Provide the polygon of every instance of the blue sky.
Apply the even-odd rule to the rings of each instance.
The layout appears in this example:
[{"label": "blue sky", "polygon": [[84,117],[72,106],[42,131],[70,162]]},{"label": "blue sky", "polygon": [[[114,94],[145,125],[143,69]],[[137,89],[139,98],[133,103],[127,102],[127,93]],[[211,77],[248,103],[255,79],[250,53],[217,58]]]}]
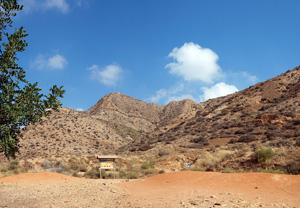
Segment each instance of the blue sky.
[{"label": "blue sky", "polygon": [[190,98],[198,102],[244,89],[258,82],[267,80],[299,65],[300,61],[300,26],[299,15],[300,1],[256,0],[247,1],[233,0],[124,0],[23,0],[24,10],[14,18],[15,27],[23,26],[29,35],[26,40],[29,44],[26,50],[19,55],[19,64],[25,69],[29,82],[38,82],[44,93],[48,93],[48,89],[55,84],[64,86],[66,93],[62,101],[64,107],[87,110],[106,94],[113,92],[119,92],[147,102],[153,102],[163,105],[170,101]]}]

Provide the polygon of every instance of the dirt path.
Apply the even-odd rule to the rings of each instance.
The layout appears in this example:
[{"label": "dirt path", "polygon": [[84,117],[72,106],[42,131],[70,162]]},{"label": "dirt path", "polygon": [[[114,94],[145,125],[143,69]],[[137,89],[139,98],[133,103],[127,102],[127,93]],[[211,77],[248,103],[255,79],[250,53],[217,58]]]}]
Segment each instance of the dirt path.
[{"label": "dirt path", "polygon": [[0,178],[0,207],[300,207],[300,176],[283,175],[259,173],[243,173],[227,174],[204,172],[197,172],[183,171],[164,174],[144,179],[126,182],[123,180],[97,180],[76,178],[56,173],[28,173],[2,178]]}]

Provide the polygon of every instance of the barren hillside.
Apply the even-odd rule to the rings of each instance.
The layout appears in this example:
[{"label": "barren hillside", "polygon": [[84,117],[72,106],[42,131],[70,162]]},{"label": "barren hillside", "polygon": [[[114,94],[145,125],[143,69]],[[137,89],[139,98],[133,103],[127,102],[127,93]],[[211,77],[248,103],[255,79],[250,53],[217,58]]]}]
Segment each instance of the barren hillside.
[{"label": "barren hillside", "polygon": [[106,121],[110,123],[116,124],[120,124],[133,129],[137,131],[144,132],[149,132],[153,130],[157,126],[159,122],[159,115],[163,107],[156,104],[149,104],[131,97],[118,93],[113,93],[105,96],[99,100],[97,104],[90,108],[87,112],[91,117]]},{"label": "barren hillside", "polygon": [[[191,160],[196,164],[208,151],[212,153],[219,149],[227,150],[230,156],[217,166],[207,164],[202,168],[210,170],[221,170],[227,167],[238,169],[242,168],[254,170],[259,170],[263,164],[256,164],[253,157],[253,153],[263,148],[272,148],[281,153],[276,155],[277,163],[270,165],[273,169],[280,165],[287,165],[296,161],[298,170],[300,159],[300,132],[299,128],[300,122],[300,67],[296,68],[281,75],[265,82],[259,83],[244,90],[231,95],[214,99],[198,104],[197,108],[198,110],[194,117],[184,120],[179,124],[169,128],[171,126],[159,126],[167,131],[163,132],[156,130],[145,137],[133,141],[118,151],[121,153],[125,151],[128,154],[143,154],[151,158],[163,155],[172,155],[179,160],[178,156],[182,156],[182,163],[187,160]],[[238,151],[244,149],[242,153]]]},{"label": "barren hillside", "polygon": [[126,137],[123,137],[115,132],[116,131],[98,119],[91,117],[85,112],[81,112],[66,108],[61,108],[59,112],[53,112],[49,119],[45,119],[42,124],[31,125],[26,128],[23,138],[21,141],[21,154],[25,159],[26,157],[31,158],[43,155],[50,155],[57,154],[61,155],[66,154],[72,154],[77,155],[99,153],[106,151],[107,152],[111,152],[127,143]]},{"label": "barren hillside", "polygon": [[[82,155],[109,154],[116,153],[125,159],[135,157],[141,162],[152,161],[159,168],[167,171],[184,169],[188,161],[193,168],[199,170],[228,171],[259,171],[267,169],[296,174],[300,174],[300,93],[300,67],[296,68],[267,81],[259,83],[244,90],[227,96],[214,99],[198,104],[191,100],[175,101],[163,106],[144,102],[119,93],[114,93],[104,96],[99,102],[86,112],[79,112],[64,107],[59,112],[55,112],[41,124],[27,126],[24,132],[24,138],[21,142],[20,159],[54,156],[60,158],[66,154],[78,156]],[[257,157],[259,151],[270,151],[272,155],[272,160],[269,158],[263,161]],[[134,170],[133,165],[128,162],[128,170]]]},{"label": "barren hillside", "polygon": [[160,106],[154,103],[149,104],[119,93],[113,93],[105,96],[99,102],[86,112],[77,111],[66,108],[61,108],[59,112],[53,112],[49,119],[45,118],[42,124],[29,125],[25,128],[20,145],[21,145],[20,153],[22,158],[32,158],[40,156],[72,154],[76,155],[93,154],[109,154],[115,152],[115,150],[127,144],[131,141],[146,135],[155,129],[159,129],[161,123],[174,125],[179,123],[186,118],[193,117],[196,112],[196,103],[190,100],[176,102],[172,102],[166,106]]}]

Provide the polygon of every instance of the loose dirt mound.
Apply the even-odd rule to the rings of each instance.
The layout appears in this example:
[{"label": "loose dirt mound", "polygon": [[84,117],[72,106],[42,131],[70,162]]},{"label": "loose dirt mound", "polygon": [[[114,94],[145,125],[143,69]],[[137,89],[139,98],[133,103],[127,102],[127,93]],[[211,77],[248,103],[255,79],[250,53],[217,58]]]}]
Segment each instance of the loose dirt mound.
[{"label": "loose dirt mound", "polygon": [[0,178],[0,183],[7,183],[26,184],[51,184],[56,183],[71,182],[75,181],[84,180],[84,179],[77,178],[61,174],[52,172],[44,172],[42,173],[27,173]]},{"label": "loose dirt mound", "polygon": [[184,171],[164,174],[144,179],[126,182],[123,180],[97,180],[76,178],[55,173],[30,173],[2,178],[0,178],[0,205],[6,207],[299,207],[300,203],[300,176],[285,175],[258,173],[248,173],[226,174],[207,172],[196,172]]}]

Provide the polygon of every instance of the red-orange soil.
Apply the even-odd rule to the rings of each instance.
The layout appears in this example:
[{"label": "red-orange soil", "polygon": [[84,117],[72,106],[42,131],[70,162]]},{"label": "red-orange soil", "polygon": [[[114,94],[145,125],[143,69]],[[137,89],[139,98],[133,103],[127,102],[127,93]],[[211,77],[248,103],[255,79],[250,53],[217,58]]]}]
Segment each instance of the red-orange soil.
[{"label": "red-orange soil", "polygon": [[234,173],[228,174],[220,173],[183,171],[163,174],[143,179],[130,181],[120,180],[85,179],[72,177],[56,173],[27,173],[8,177],[0,178],[0,207],[300,207],[300,176],[260,173]]}]

